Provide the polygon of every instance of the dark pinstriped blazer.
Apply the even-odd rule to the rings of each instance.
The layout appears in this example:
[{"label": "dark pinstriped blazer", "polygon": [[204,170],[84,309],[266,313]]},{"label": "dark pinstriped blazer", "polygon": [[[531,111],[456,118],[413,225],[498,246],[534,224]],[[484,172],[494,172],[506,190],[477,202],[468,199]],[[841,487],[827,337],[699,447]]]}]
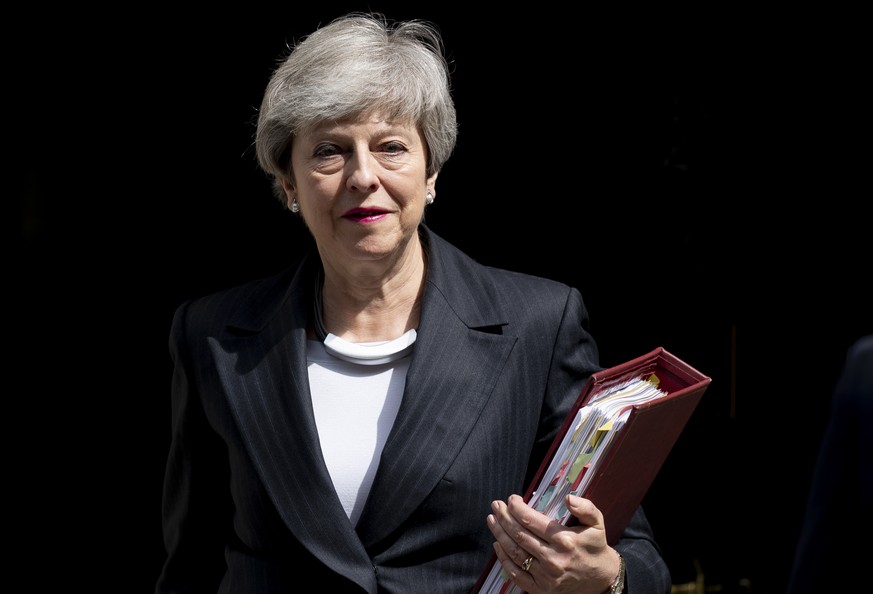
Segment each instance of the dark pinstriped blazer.
[{"label": "dark pinstriped blazer", "polygon": [[[305,349],[318,258],[310,255],[295,269],[182,304],[174,316],[169,344],[174,367],[172,386],[172,434],[164,492],[164,532],[168,555],[155,592],[207,592],[263,594],[316,591],[467,594],[492,554],[493,538],[484,522],[492,500],[523,492],[587,376],[600,367],[596,346],[587,330],[588,314],[578,291],[557,282],[480,265],[423,226],[419,230],[429,255],[420,322],[401,406],[383,452],[369,498],[357,526],[350,523],[334,490],[320,450],[309,390]],[[670,578],[641,510],[617,547],[627,559],[629,588],[634,594],[670,592]]]}]

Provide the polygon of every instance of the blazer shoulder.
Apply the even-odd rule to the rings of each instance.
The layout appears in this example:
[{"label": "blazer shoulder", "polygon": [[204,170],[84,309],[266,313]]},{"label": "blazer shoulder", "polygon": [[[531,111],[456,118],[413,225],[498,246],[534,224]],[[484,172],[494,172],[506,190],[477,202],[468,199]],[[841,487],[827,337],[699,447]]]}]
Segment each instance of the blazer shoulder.
[{"label": "blazer shoulder", "polygon": [[[307,258],[272,275],[255,279],[186,300],[176,308],[173,319],[187,318],[189,324],[193,322],[206,327],[221,328],[229,326],[238,328],[242,331],[257,331],[276,315],[287,301],[294,298],[294,294],[308,287],[305,279],[311,274],[311,257]],[[302,298],[296,301],[304,302]]]},{"label": "blazer shoulder", "polygon": [[[480,263],[452,244],[431,232],[426,232],[425,238],[430,256],[428,268],[428,284],[438,291],[471,326],[485,324],[484,320],[503,319],[514,319],[522,310],[526,316],[538,311],[541,315],[550,312],[558,314],[566,308],[569,302],[582,303],[581,295],[577,289],[559,281],[543,277]],[[535,303],[538,307],[530,308]]]}]

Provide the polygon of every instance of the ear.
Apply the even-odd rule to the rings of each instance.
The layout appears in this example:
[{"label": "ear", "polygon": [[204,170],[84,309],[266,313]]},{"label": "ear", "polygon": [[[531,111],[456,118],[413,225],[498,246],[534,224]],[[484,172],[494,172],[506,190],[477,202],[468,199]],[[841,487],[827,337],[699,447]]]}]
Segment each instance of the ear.
[{"label": "ear", "polygon": [[435,197],[436,196],[435,183],[438,175],[438,171],[431,176],[426,179],[426,192],[428,192]]},{"label": "ear", "polygon": [[296,191],[294,187],[291,182],[286,179],[282,179],[281,182],[282,187],[285,194],[286,201],[286,205],[290,210],[291,205],[294,200],[296,196]]}]

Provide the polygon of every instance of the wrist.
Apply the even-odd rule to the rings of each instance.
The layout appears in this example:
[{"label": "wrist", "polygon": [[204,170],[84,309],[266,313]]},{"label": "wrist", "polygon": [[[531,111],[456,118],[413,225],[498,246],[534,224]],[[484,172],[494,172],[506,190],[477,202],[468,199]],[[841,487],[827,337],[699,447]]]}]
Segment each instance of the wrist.
[{"label": "wrist", "polygon": [[625,578],[626,570],[625,561],[622,555],[618,552],[619,560],[619,572],[609,588],[603,594],[621,594],[624,592],[625,584]]}]

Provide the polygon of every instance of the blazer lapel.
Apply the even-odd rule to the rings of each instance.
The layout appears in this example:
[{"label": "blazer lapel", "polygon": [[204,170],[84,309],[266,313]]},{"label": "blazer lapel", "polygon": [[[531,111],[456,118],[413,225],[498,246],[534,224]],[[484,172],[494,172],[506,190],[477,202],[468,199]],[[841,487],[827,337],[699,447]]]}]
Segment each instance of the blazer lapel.
[{"label": "blazer lapel", "polygon": [[448,247],[454,258],[450,264],[446,262],[445,244],[425,231],[430,246],[428,280],[423,299],[422,314],[402,402],[393,428],[386,443],[368,500],[357,526],[357,531],[367,547],[376,543],[396,529],[422,502],[446,473],[475,425],[516,343],[516,337],[502,335],[497,327],[506,323],[501,313],[482,306],[488,296],[471,288],[469,261]]},{"label": "blazer lapel", "polygon": [[431,303],[428,316],[422,319],[403,398],[394,426],[385,446],[367,504],[357,525],[357,531],[367,546],[376,543],[396,529],[423,501],[445,474],[461,449],[477,420],[515,343],[515,337],[506,337],[472,330],[461,324],[444,303]]},{"label": "blazer lapel", "polygon": [[252,461],[284,522],[301,543],[333,570],[360,584],[368,591],[376,592],[376,581],[368,554],[354,531],[336,494],[320,449],[311,401],[305,355],[309,296],[313,278],[310,267],[304,267],[296,274],[288,291],[275,295],[273,300],[263,299],[257,312],[234,328],[231,335],[213,340],[210,345],[229,403]]}]

